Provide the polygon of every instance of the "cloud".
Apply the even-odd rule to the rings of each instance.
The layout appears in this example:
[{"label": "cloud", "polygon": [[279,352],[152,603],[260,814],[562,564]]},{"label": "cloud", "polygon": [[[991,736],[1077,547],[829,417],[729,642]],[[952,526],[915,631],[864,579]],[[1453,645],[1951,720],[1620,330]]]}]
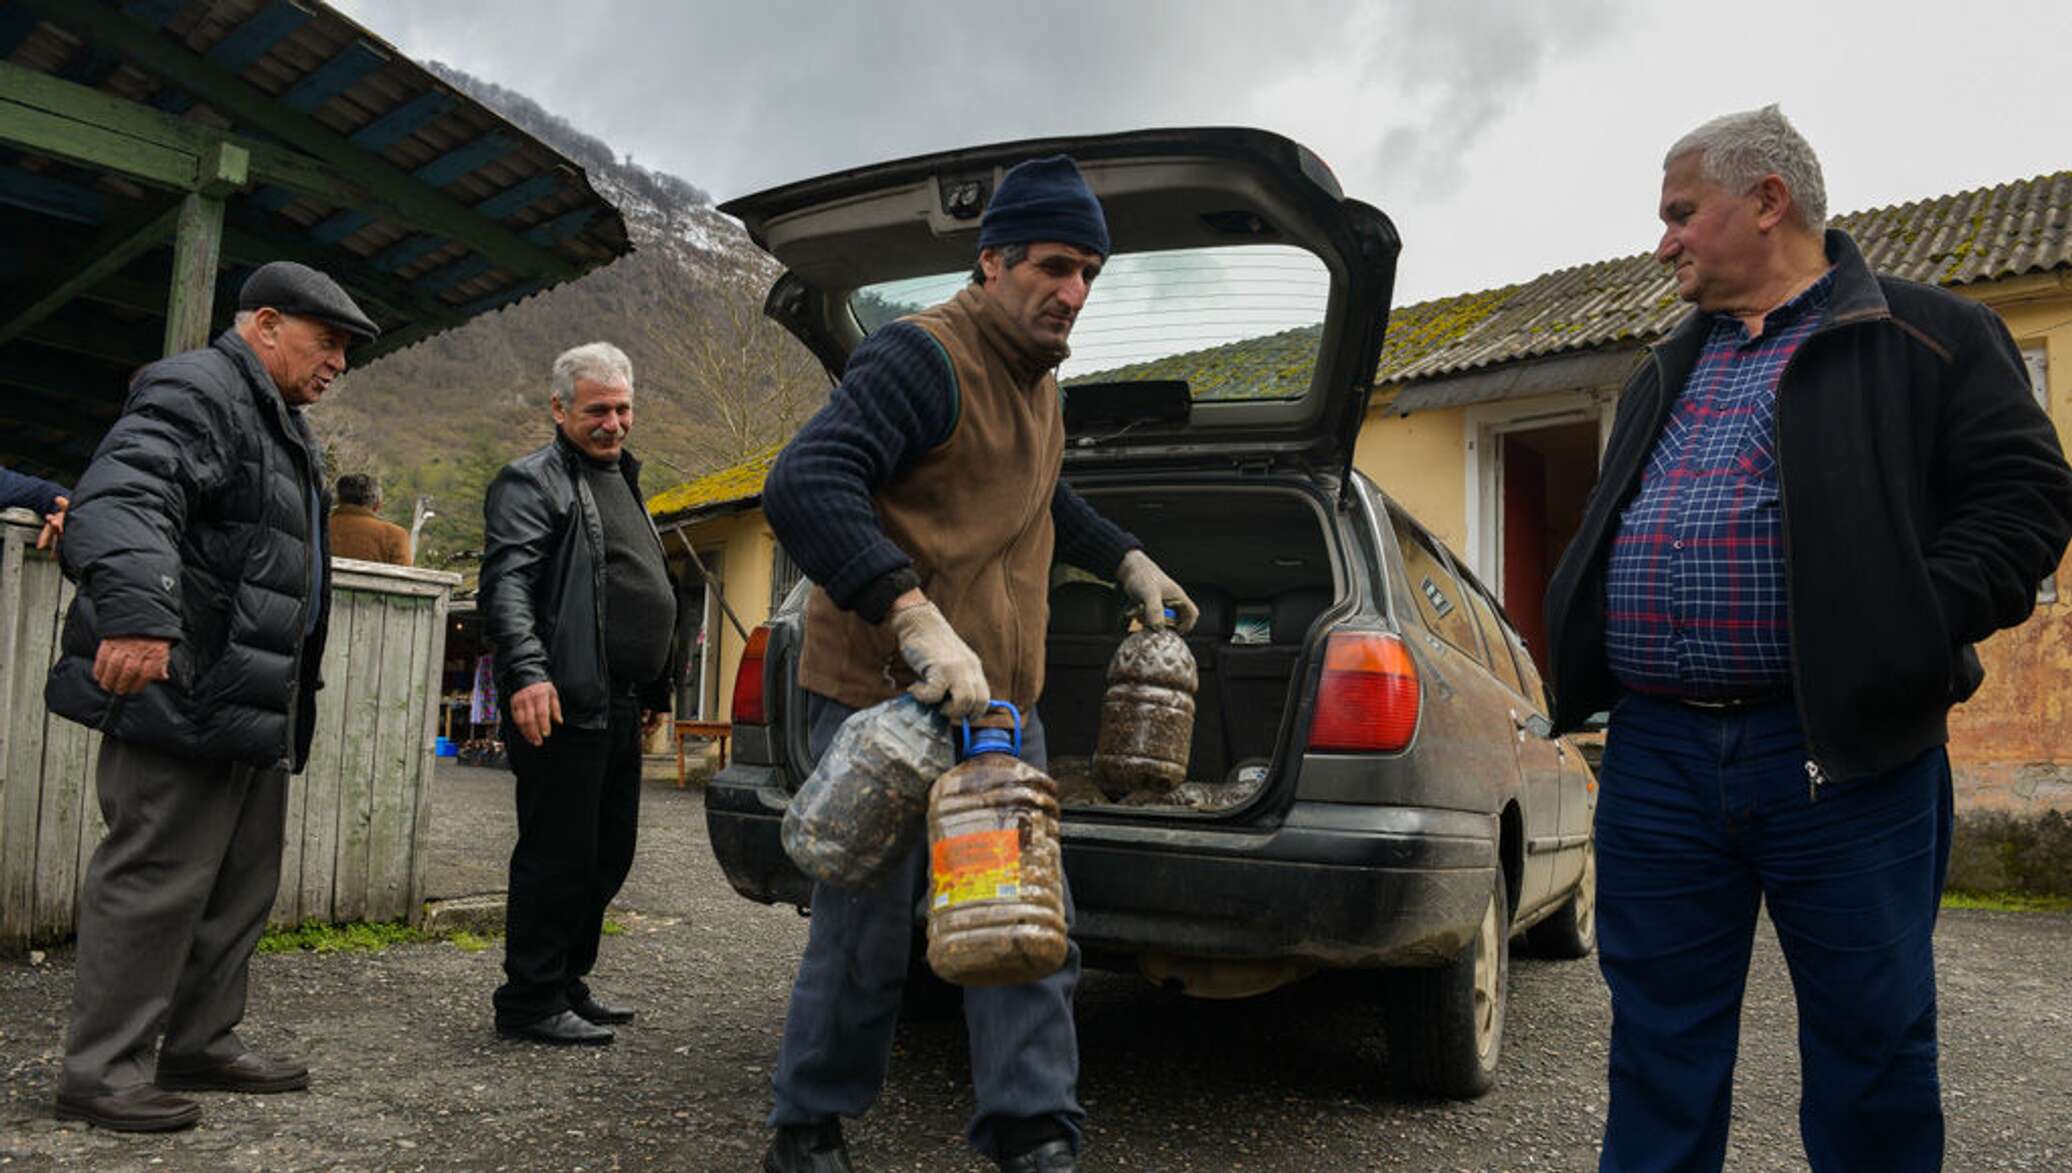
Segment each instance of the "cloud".
[{"label": "cloud", "polygon": [[346,11],[414,56],[434,57],[526,94],[646,165],[674,172],[723,198],[848,166],[982,142],[1169,125],[1240,123],[1269,126],[1316,146],[1352,173],[1414,173],[1420,193],[1442,192],[1462,181],[1461,154],[1526,95],[1550,60],[1586,50],[1613,29],[1622,0],[1536,5],[1484,0],[1294,0],[1270,6],[1239,0],[1162,3],[1062,0],[1041,6],[944,5],[895,0],[869,5],[778,0],[730,4],[642,0],[569,6],[561,0],[344,0]]}]

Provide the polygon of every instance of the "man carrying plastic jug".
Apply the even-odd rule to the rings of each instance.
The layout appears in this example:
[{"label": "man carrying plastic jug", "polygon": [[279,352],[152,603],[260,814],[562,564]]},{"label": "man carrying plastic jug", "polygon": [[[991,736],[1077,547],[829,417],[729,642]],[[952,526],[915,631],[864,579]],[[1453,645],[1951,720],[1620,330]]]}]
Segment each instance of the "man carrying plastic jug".
[{"label": "man carrying plastic jug", "polygon": [[[1065,431],[1054,370],[1069,354],[1067,339],[1111,248],[1103,210],[1072,159],[1056,156],[1022,163],[1005,175],[982,218],[972,283],[948,301],[876,330],[857,347],[831,400],[786,447],[764,484],[763,505],[777,538],[813,582],[798,673],[809,697],[810,747],[819,756],[848,714],[908,690],[954,719],[978,715],[991,697],[1012,701],[1029,714],[1024,758],[1045,765],[1042,728],[1033,715],[1042,684],[1046,601],[1052,556],[1117,582],[1152,624],[1170,607],[1182,631],[1194,624],[1197,608],[1124,531],[1101,517],[1059,480]],[[795,982],[774,1080],[774,1137],[763,1166],[773,1173],[841,1173],[851,1168],[839,1120],[866,1111],[884,1079],[914,935],[913,911],[928,876],[924,851],[917,849],[888,882],[870,892],[816,885],[810,938]],[[1075,1171],[1084,1113],[1076,1098],[1078,1057],[1070,1004],[1080,968],[1075,945],[1061,970],[1040,982],[965,991],[977,1111],[967,1134],[973,1146],[1010,1173]]]}]

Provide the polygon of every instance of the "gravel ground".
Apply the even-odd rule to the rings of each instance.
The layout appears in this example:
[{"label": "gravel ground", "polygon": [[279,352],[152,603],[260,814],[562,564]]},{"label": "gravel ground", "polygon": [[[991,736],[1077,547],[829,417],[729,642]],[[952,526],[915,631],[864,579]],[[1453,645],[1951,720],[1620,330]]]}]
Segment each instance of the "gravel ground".
[{"label": "gravel ground", "polygon": [[[10,1169],[756,1169],[768,1078],[805,924],[793,911],[750,904],[730,892],[709,853],[699,792],[655,783],[644,794],[642,850],[616,916],[627,930],[605,941],[596,984],[643,1009],[612,1048],[557,1052],[498,1042],[490,1029],[489,994],[499,980],[500,949],[471,954],[447,944],[400,947],[376,954],[257,957],[246,1037],[257,1049],[307,1058],[316,1084],[307,1096],[208,1095],[200,1127],[164,1137],[122,1136],[54,1122],[50,1114],[71,980],[68,948],[40,960],[0,959],[0,1165]],[[1394,1100],[1382,1083],[1378,1016],[1358,979],[1318,980],[1254,1000],[1211,1004],[1168,995],[1126,975],[1088,974],[1078,1006],[1091,1170],[1591,1170],[1602,1119],[1606,993],[1593,964],[1515,960],[1504,1068],[1497,1091],[1470,1104]],[[2072,970],[2072,916],[1948,912],[1939,931],[1945,1082],[1952,1170],[2072,1169],[2065,1089],[2072,1086],[2072,1012],[2063,975]],[[960,1139],[971,1104],[961,1024],[903,1027],[883,1098],[848,1134],[861,1169],[981,1170]],[[1792,1003],[1774,940],[1765,930],[1758,944],[1744,1031],[1730,1169],[1798,1169]],[[513,834],[507,774],[447,766],[439,776],[430,882],[439,896],[498,890]]]}]

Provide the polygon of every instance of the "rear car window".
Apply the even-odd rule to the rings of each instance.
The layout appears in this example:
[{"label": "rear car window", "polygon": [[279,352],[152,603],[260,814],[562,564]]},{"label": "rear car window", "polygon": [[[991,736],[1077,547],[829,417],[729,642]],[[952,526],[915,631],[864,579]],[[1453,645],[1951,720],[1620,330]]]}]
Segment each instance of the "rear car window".
[{"label": "rear car window", "polygon": [[1481,659],[1480,640],[1463,589],[1431,538],[1401,514],[1391,511],[1391,518],[1402,553],[1412,595],[1427,628],[1472,658]]},{"label": "rear car window", "polygon": [[1525,688],[1508,648],[1510,643],[1506,629],[1493,605],[1482,591],[1471,584],[1462,584],[1467,586],[1468,598],[1488,651],[1488,665],[1495,676],[1515,691],[1525,694]]},{"label": "rear car window", "polygon": [[[1071,335],[1071,356],[1059,368],[1059,381],[1123,382],[1182,379],[1196,401],[1290,399],[1306,394],[1314,373],[1331,283],[1329,270],[1317,255],[1293,246],[1247,244],[1118,254],[1110,258],[1095,281]],[[905,315],[947,300],[970,282],[967,271],[869,285],[851,294],[850,305],[866,334]]]}]

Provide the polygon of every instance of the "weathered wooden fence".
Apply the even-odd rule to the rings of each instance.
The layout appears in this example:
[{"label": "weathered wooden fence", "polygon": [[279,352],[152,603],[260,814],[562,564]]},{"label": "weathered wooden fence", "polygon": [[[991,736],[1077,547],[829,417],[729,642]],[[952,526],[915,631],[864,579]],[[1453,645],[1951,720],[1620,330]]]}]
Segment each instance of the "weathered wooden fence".
[{"label": "weathered wooden fence", "polygon": [[[291,780],[281,882],[272,922],[394,920],[411,914],[423,898],[434,744],[449,595],[461,579],[451,574],[337,559],[332,614],[314,748],[305,773]],[[104,828],[92,780],[101,734],[47,713],[41,695],[72,589],[50,557],[33,549],[39,520],[23,510],[0,512],[0,947],[59,940],[72,932],[80,879]]]}]

